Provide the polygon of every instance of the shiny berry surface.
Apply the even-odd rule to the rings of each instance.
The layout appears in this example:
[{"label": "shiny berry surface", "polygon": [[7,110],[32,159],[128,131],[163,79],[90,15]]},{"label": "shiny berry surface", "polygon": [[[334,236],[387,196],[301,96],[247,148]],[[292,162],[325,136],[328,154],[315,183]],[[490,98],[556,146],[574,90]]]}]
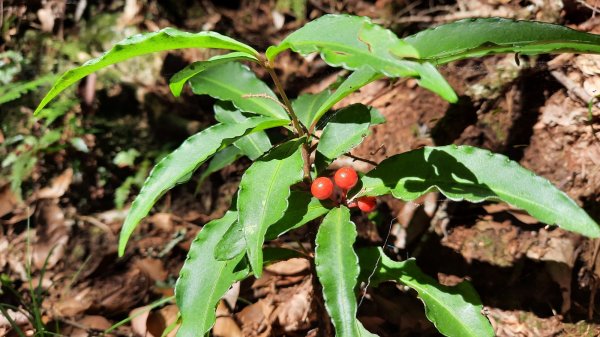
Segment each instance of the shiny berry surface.
[{"label": "shiny berry surface", "polygon": [[330,198],[333,192],[334,188],[332,181],[326,177],[319,177],[312,182],[311,188],[311,192],[313,196],[320,200],[324,200]]},{"label": "shiny berry surface", "polygon": [[368,196],[364,197],[358,198],[357,202],[358,208],[362,211],[367,213],[371,212],[375,210],[377,206],[376,198],[371,196]]},{"label": "shiny berry surface", "polygon": [[358,176],[355,170],[350,167],[344,167],[337,170],[334,176],[334,180],[336,185],[342,189],[347,190],[355,186],[358,181]]}]

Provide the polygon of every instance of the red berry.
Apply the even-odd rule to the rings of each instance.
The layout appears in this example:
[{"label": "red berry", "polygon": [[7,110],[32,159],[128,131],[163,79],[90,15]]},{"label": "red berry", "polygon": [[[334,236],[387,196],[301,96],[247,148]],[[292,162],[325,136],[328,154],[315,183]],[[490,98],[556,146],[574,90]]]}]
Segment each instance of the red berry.
[{"label": "red berry", "polygon": [[358,198],[357,202],[358,208],[362,211],[367,213],[371,212],[375,210],[377,205],[376,198],[371,196],[364,196],[366,197],[362,197]]},{"label": "red berry", "polygon": [[348,208],[353,208],[357,207],[357,202],[355,201],[350,201],[352,202],[348,202],[347,205]]},{"label": "red berry", "polygon": [[358,176],[355,170],[350,167],[344,167],[337,170],[334,176],[334,180],[336,185],[345,190],[347,190],[355,186],[358,181]]},{"label": "red berry", "polygon": [[324,177],[319,177],[312,182],[311,188],[311,192],[313,196],[320,200],[324,200],[330,198],[333,192],[334,187],[332,182],[330,178]]}]

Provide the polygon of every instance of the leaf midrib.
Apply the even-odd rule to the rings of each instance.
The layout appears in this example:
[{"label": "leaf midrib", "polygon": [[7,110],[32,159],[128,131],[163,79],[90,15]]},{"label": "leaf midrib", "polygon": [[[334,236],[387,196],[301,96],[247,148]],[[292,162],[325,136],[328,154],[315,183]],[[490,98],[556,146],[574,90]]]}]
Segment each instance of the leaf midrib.
[{"label": "leaf midrib", "polygon": [[[337,284],[339,289],[343,289],[345,291],[347,289],[345,280],[346,272],[344,263],[342,247],[344,242],[343,243],[342,233],[344,224],[342,220],[343,213],[341,209],[338,209],[336,216],[337,216],[337,225],[338,229],[335,234],[336,244],[338,254],[336,254],[337,258],[338,266],[340,267],[338,275],[343,275],[337,278],[338,280]],[[340,310],[340,314],[342,318],[346,317],[350,317],[348,313],[351,309],[347,307],[348,301],[346,301],[345,293],[341,292],[342,297],[341,301],[338,301]],[[348,331],[352,331],[352,325],[350,322],[350,326],[344,325],[344,329]],[[347,321],[342,319],[342,323]]]},{"label": "leaf midrib", "polygon": [[[489,196],[479,199],[463,197],[461,199],[467,200],[472,202],[486,200],[492,198],[501,198],[505,202],[512,204],[512,203],[505,200],[500,196],[503,195],[511,197],[527,205],[532,206],[538,207],[542,208],[545,212],[556,213],[554,209],[539,203],[535,203],[530,200],[508,192],[500,188],[490,188],[497,196]],[[432,182],[429,187],[425,190],[417,192],[416,193],[425,193],[432,188],[436,188],[445,195],[449,197],[446,193],[459,194],[459,193],[450,191],[440,188],[438,183],[448,183],[453,181],[436,179],[432,180],[424,179],[419,179],[420,181],[425,182]],[[461,183],[469,186],[476,190],[487,192],[485,189],[478,187],[480,184],[461,182]],[[397,188],[388,188],[393,192]],[[410,193],[415,193],[408,191],[404,188],[402,188],[406,191]]]},{"label": "leaf midrib", "polygon": [[[288,45],[292,50],[305,54],[299,50],[296,46],[302,46],[306,45],[313,46],[323,46],[322,49],[318,47],[318,51],[321,53],[325,52],[327,48],[327,46],[339,47],[338,51],[349,52],[350,54],[355,53],[365,57],[370,58],[383,62],[387,65],[389,65],[400,68],[412,70],[398,63],[386,58],[378,57],[370,52],[359,49],[353,49],[345,47],[346,45],[339,43],[330,43],[332,42],[324,43],[321,41],[304,40],[301,42],[294,42],[293,44],[288,41],[287,40],[283,46]],[[342,62],[343,65],[349,66],[347,62]],[[356,67],[351,67],[355,70],[359,69],[360,66]],[[412,75],[419,75],[416,72]],[[331,51],[333,52],[337,51],[332,49]],[[281,51],[285,50],[285,48],[282,48]],[[386,75],[390,75],[388,72]]]},{"label": "leaf midrib", "polygon": [[[279,118],[284,118],[288,116],[285,113],[283,117],[277,114],[272,114],[272,107],[264,103],[260,100],[251,100],[247,98],[243,98],[244,92],[240,90],[237,90],[233,87],[228,86],[222,82],[216,81],[207,77],[202,77],[202,80],[206,81],[221,87],[234,93],[239,95],[241,99],[248,99],[248,103],[249,102],[260,107],[264,109],[269,113],[268,117]],[[252,113],[256,113],[258,112],[252,111],[248,111]],[[236,103],[232,101],[234,105]]]},{"label": "leaf midrib", "polygon": [[[417,282],[406,281],[406,277],[402,275],[400,270],[398,270],[399,275],[398,278],[401,282],[410,284],[410,287],[416,290],[420,294],[418,295],[424,294],[437,303],[441,307],[446,311],[447,315],[453,317],[455,322],[458,322],[462,330],[467,333],[471,336],[477,336],[477,331],[471,330],[469,324],[463,324],[462,318],[458,315],[454,315],[453,312],[447,304],[443,301],[438,299],[438,297],[434,296],[430,293],[423,287]],[[427,308],[428,312],[431,308],[425,304],[424,300],[422,300],[424,305]],[[433,323],[435,324],[437,328],[437,324]]]}]

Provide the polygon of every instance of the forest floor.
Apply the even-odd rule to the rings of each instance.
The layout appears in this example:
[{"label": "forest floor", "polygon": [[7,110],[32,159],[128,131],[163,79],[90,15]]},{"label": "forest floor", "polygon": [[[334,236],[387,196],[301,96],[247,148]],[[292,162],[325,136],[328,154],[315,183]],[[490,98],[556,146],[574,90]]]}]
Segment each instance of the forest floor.
[{"label": "forest floor", "polygon": [[[4,0],[0,56],[0,80],[4,84],[41,79],[43,85],[0,105],[0,254],[1,302],[21,309],[4,313],[29,336],[39,323],[62,336],[94,336],[123,320],[130,319],[107,336],[158,336],[177,318],[177,307],[171,302],[150,308],[157,300],[170,296],[190,244],[205,223],[224,214],[250,161],[243,158],[200,183],[194,179],[165,195],[135,233],[123,258],[117,258],[117,238],[129,204],[155,161],[188,136],[213,123],[212,100],[187,93],[177,100],[171,96],[166,83],[171,75],[190,62],[211,56],[208,52],[186,50],[140,58],[88,77],[47,112],[50,121],[33,118],[32,111],[52,81],[45,74],[63,71],[96,55],[127,35],[172,26],[188,31],[215,30],[263,50],[306,22],[328,13],[347,13],[368,16],[403,37],[433,25],[464,18],[497,16],[559,23],[583,31],[600,33],[600,11],[593,0],[569,1],[464,0],[452,1],[253,1],[176,1],[106,0],[95,2]],[[460,96],[459,104],[451,105],[434,94],[417,86],[415,80],[377,81],[348,97],[335,108],[358,102],[373,105],[386,117],[386,123],[378,126],[352,154],[377,162],[391,155],[427,145],[468,144],[502,153],[552,182],[580,204],[598,222],[600,218],[600,109],[587,103],[600,91],[600,56],[567,54],[531,57],[510,54],[451,63],[440,69]],[[600,241],[542,225],[528,215],[503,203],[473,204],[449,201],[435,192],[413,202],[384,198],[376,218],[356,218],[360,243],[381,244],[390,233],[386,249],[399,258],[416,257],[420,267],[443,284],[452,285],[466,279],[474,285],[498,336],[599,336]],[[238,283],[227,299],[234,305],[219,305],[214,335],[226,337],[249,336],[313,336],[319,320],[313,309],[309,264],[300,258],[271,265],[261,278]],[[359,309],[359,318],[368,329],[382,336],[438,336],[437,331],[425,316],[422,304],[412,293],[390,284],[371,290]],[[294,54],[284,53],[276,65],[291,96],[323,89],[341,74],[317,59],[310,63]],[[0,335],[19,336],[7,318],[0,313]],[[332,165],[351,165],[364,173],[373,167],[363,162],[346,160]],[[39,317],[38,323],[29,322],[28,315]]]}]

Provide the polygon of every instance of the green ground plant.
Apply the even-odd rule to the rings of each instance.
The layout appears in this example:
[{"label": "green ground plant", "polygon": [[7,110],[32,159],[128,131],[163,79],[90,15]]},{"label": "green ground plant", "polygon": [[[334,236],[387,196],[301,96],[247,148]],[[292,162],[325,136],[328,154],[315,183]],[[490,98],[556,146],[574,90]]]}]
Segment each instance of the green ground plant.
[{"label": "green ground plant", "polygon": [[[194,94],[211,96],[219,100],[214,109],[216,124],[190,137],[178,148],[156,164],[132,204],[121,231],[118,254],[124,255],[127,242],[140,222],[164,193],[176,185],[187,181],[202,164],[208,162],[208,171],[213,172],[231,163],[241,156],[246,156],[254,162],[244,173],[234,203],[223,217],[206,224],[193,242],[176,285],[176,300],[182,318],[177,336],[203,336],[209,332],[215,321],[215,306],[232,284],[251,276],[261,277],[264,264],[296,256],[304,256],[312,262],[316,282],[320,283],[322,299],[338,337],[373,336],[356,318],[358,285],[362,282],[374,287],[383,282],[397,282],[414,289],[425,306],[426,315],[441,333],[448,336],[492,336],[494,332],[475,290],[467,281],[453,287],[443,286],[420,270],[413,258],[399,263],[388,258],[379,247],[353,247],[357,233],[352,219],[354,206],[365,212],[374,211],[377,196],[389,194],[403,200],[413,200],[435,189],[450,199],[471,201],[500,200],[523,209],[542,222],[591,237],[600,237],[599,225],[568,196],[550,183],[502,155],[469,146],[426,147],[392,156],[377,164],[375,169],[360,176],[347,169],[340,179],[337,174],[331,183],[328,168],[333,160],[348,153],[368,135],[370,127],[384,122],[384,118],[373,108],[358,103],[332,112],[335,104],[364,85],[381,78],[414,77],[421,86],[438,94],[449,102],[457,102],[457,95],[435,67],[448,62],[495,53],[534,54],[568,52],[600,53],[600,37],[551,24],[493,18],[463,20],[433,28],[402,39],[366,18],[346,15],[326,15],[293,32],[278,45],[269,47],[264,54],[245,44],[214,32],[187,33],[171,28],[131,37],[117,44],[101,56],[63,74],[39,105],[38,112],[64,89],[96,70],[144,54],[182,48],[213,48],[233,51],[207,60],[192,63],[171,78],[170,89],[178,97],[188,82]],[[303,95],[292,100],[287,97],[274,67],[276,56],[287,49],[305,55],[317,52],[327,64],[352,71],[346,78],[320,93]],[[312,249],[309,253],[264,247],[265,242],[304,225],[312,227]],[[267,71],[279,96],[249,69],[240,61],[254,63]],[[288,137],[275,145],[264,130],[283,127]],[[332,195],[333,183],[342,188],[342,195]]]}]

